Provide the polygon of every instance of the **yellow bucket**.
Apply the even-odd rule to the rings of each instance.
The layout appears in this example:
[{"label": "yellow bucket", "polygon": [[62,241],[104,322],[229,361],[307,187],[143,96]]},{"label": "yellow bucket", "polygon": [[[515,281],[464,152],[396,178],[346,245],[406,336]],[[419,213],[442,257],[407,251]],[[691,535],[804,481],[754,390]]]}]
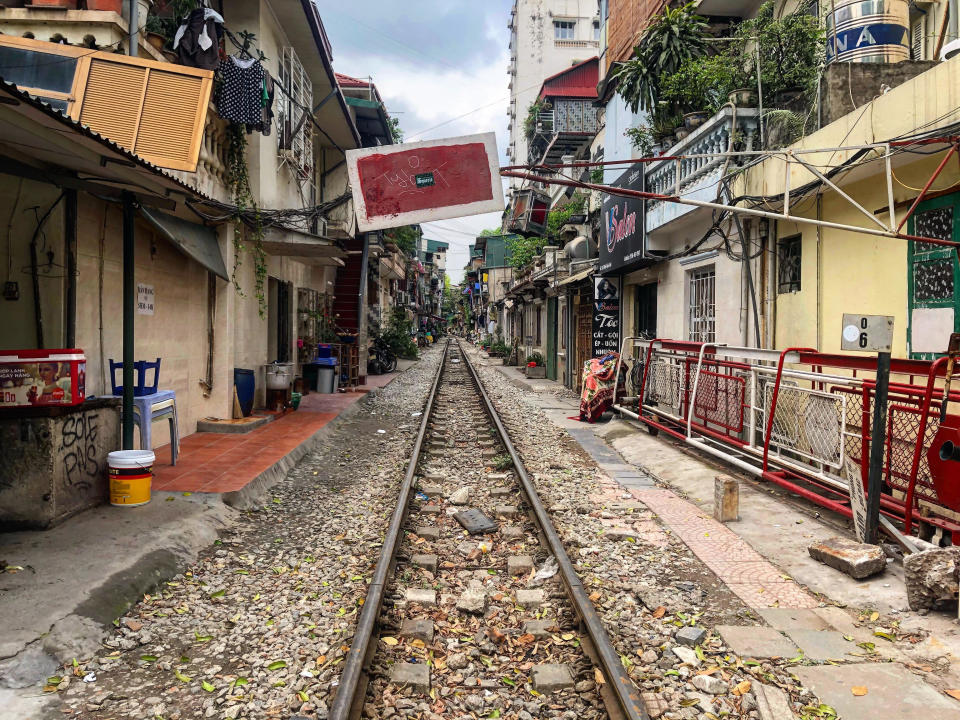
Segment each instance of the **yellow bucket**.
[{"label": "yellow bucket", "polygon": [[147,450],[127,450],[110,452],[108,458],[110,505],[130,507],[147,504],[151,498],[152,468],[155,461],[154,452]]}]

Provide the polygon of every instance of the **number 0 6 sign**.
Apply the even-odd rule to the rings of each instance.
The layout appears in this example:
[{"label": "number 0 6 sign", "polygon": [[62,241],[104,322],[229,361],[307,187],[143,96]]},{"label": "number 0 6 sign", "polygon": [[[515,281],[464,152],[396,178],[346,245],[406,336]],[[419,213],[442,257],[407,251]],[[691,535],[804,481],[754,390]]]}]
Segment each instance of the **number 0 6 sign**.
[{"label": "number 0 6 sign", "polygon": [[346,151],[346,161],[359,228],[363,232],[489,212],[502,212],[504,204],[494,132],[439,140],[359,149]]},{"label": "number 0 6 sign", "polygon": [[842,333],[841,350],[891,352],[893,336],[893,317],[850,314],[844,313],[842,323]]}]

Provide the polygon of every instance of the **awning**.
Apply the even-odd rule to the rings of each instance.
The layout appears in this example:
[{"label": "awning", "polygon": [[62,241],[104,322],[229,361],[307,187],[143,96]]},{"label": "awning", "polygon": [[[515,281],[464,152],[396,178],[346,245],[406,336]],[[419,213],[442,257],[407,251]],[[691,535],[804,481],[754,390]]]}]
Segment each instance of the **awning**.
[{"label": "awning", "polygon": [[230,281],[220,250],[215,231],[211,228],[195,223],[152,209],[141,207],[139,212],[147,220],[165,237],[185,254],[224,280]]},{"label": "awning", "polygon": [[562,286],[582,281],[594,273],[594,268],[592,267],[572,275],[571,275],[557,284],[558,286]]},{"label": "awning", "polygon": [[274,227],[264,228],[263,247],[268,254],[275,256],[285,256],[310,259],[315,264],[341,267],[345,264],[342,259],[347,257],[348,253],[333,239],[303,231]]}]

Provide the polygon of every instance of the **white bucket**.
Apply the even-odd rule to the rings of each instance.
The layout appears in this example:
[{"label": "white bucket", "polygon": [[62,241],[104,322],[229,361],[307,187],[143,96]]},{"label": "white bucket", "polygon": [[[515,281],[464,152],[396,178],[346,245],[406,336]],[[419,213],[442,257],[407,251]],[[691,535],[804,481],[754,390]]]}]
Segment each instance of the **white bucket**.
[{"label": "white bucket", "polygon": [[110,505],[130,507],[143,505],[149,502],[151,497],[152,467],[155,462],[155,454],[149,450],[123,450],[108,453],[108,469],[110,484]]},{"label": "white bucket", "polygon": [[283,390],[289,388],[293,379],[293,367],[292,363],[276,363],[264,366],[265,370],[267,389],[274,390]]}]

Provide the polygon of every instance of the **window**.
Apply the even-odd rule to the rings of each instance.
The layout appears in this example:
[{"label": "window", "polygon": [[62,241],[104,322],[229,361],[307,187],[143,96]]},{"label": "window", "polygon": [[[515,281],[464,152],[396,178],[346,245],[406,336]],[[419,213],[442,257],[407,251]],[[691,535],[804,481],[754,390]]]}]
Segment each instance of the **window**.
[{"label": "window", "polygon": [[715,316],[715,271],[712,267],[691,271],[689,275],[689,325],[688,340],[697,342],[711,343],[716,341]]},{"label": "window", "polygon": [[925,27],[924,17],[920,16],[911,26],[910,31],[911,53],[911,59],[917,61],[924,60],[925,39],[924,35]]},{"label": "window", "polygon": [[574,40],[576,21],[554,21],[554,26],[555,40]]},{"label": "window", "polygon": [[801,273],[802,239],[800,235],[782,239],[778,243],[777,259],[778,271],[778,293],[786,293],[799,292],[801,288]]},{"label": "window", "polygon": [[300,178],[308,179],[312,176],[313,162],[313,126],[309,116],[313,105],[312,83],[292,47],[285,47],[281,49],[278,83],[281,85],[276,94],[278,110],[277,115],[277,128],[278,148],[283,159],[291,164]]},{"label": "window", "polygon": [[601,39],[600,25],[600,21],[593,21],[593,39],[597,41]]}]

